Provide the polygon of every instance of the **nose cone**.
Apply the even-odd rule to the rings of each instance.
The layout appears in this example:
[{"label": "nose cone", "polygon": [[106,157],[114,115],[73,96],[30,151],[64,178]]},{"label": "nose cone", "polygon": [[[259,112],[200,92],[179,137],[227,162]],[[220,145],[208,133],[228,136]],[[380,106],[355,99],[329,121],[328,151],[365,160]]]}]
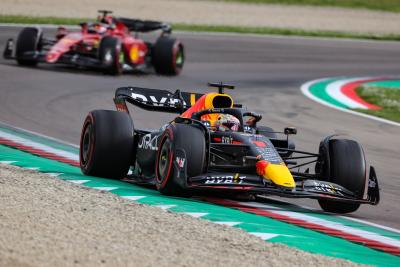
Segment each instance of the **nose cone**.
[{"label": "nose cone", "polygon": [[58,59],[59,58],[59,54],[55,52],[51,51],[47,53],[46,56],[46,62],[49,63],[55,63]]},{"label": "nose cone", "polygon": [[294,178],[293,177],[286,165],[274,164],[272,164],[265,160],[261,160],[256,163],[256,170],[258,174],[266,179],[268,179],[272,181],[276,185],[288,188],[294,188],[295,186]]}]

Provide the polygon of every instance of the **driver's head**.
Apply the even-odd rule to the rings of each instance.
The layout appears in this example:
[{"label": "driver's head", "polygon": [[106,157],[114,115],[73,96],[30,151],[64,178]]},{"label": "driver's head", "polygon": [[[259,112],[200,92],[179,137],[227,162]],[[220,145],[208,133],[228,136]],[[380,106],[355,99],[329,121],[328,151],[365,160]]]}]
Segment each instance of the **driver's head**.
[{"label": "driver's head", "polygon": [[235,116],[228,114],[219,114],[215,124],[216,129],[220,131],[235,131],[235,132],[239,130],[240,122]]},{"label": "driver's head", "polygon": [[94,29],[97,33],[102,34],[104,34],[107,30],[108,29],[104,26],[99,24],[95,24],[97,25],[94,25]]},{"label": "driver's head", "polygon": [[112,17],[108,15],[104,16],[99,15],[97,18],[97,21],[102,23],[111,25],[113,22],[113,21]]}]

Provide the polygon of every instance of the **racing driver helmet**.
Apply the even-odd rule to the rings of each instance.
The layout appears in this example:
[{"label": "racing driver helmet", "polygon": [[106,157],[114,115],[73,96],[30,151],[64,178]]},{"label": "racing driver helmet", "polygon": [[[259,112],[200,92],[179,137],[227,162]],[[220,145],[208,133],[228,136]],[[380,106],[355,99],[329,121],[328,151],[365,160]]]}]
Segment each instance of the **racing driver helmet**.
[{"label": "racing driver helmet", "polygon": [[215,126],[218,131],[233,131],[235,132],[239,130],[240,122],[235,116],[228,114],[219,114],[216,121],[215,122]]}]

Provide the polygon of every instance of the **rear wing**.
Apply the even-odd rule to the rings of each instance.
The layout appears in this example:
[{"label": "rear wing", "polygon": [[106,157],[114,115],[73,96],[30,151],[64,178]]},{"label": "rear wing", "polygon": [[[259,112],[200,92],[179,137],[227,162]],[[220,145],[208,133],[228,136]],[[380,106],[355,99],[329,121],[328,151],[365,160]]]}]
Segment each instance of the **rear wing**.
[{"label": "rear wing", "polygon": [[115,21],[123,23],[130,31],[138,32],[142,32],[144,33],[159,30],[161,30],[166,33],[171,33],[172,30],[170,25],[168,24],[157,21],[134,19],[119,17],[120,18],[115,18]]},{"label": "rear wing", "polygon": [[129,112],[125,102],[127,102],[146,110],[181,114],[182,113],[193,105],[203,94],[184,92],[177,90],[173,93],[166,90],[142,88],[140,87],[121,87],[116,90],[115,95],[114,101],[117,109],[119,111]]}]

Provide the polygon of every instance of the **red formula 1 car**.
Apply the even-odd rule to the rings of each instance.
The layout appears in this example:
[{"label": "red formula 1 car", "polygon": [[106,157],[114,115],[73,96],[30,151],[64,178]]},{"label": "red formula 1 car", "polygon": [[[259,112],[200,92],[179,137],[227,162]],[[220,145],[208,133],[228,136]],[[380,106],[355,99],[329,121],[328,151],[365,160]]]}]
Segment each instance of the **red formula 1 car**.
[{"label": "red formula 1 car", "polygon": [[[100,10],[97,22],[84,22],[80,24],[81,28],[80,32],[69,32],[63,27],[59,27],[54,39],[44,38],[41,28],[34,27],[25,27],[19,34],[14,48],[13,38],[8,40],[3,55],[7,59],[16,59],[20,65],[36,66],[38,62],[67,64],[81,67],[96,68],[110,74],[120,74],[125,70],[145,71],[154,68],[158,74],[167,75],[178,75],[182,69],[185,57],[183,44],[176,39],[171,37],[171,27],[167,24],[156,21],[147,21],[110,16],[111,11]],[[161,30],[161,34],[154,43],[145,42],[137,36],[139,32],[147,32]]]}]

